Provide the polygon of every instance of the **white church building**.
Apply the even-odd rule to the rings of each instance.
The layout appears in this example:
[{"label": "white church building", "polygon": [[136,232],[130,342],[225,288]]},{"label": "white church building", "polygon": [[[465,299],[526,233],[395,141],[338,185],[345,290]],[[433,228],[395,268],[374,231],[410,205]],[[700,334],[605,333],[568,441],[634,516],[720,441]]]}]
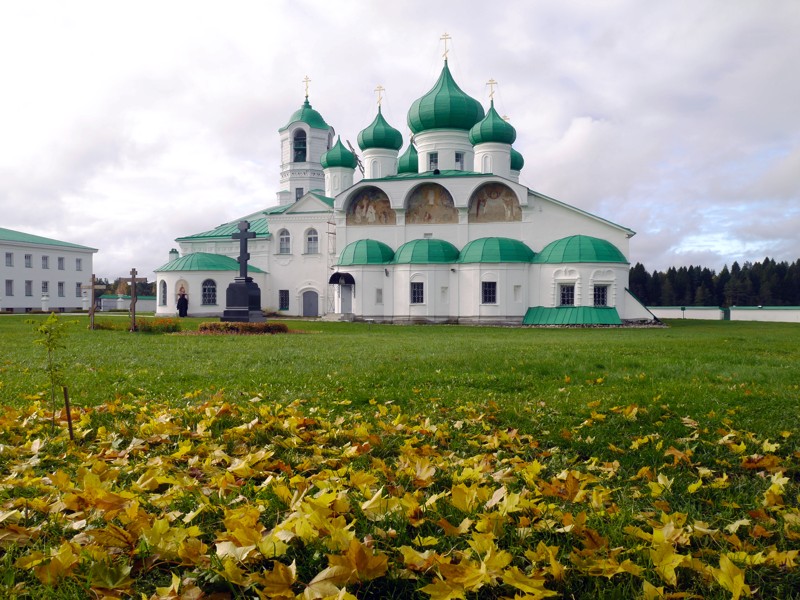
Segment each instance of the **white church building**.
[{"label": "white church building", "polygon": [[517,134],[490,103],[488,110],[456,85],[446,61],[434,86],[411,105],[406,122],[414,136],[401,154],[403,135],[386,121],[378,104],[377,116],[358,134],[359,158],[347,148],[307,98],[280,129],[281,167],[277,206],[259,210],[210,230],[177,238],[178,249],[170,251],[170,261],[156,269],[158,292],[157,315],[175,315],[178,294],[188,294],[190,316],[220,316],[225,308],[225,290],[238,274],[239,242],[231,237],[241,220],[247,220],[256,237],[249,241],[249,274],[260,288],[263,309],[280,314],[400,323],[485,323],[547,325],[612,325],[653,320],[653,316],[628,292],[630,229],[531,190],[518,182],[525,160],[512,146]]}]

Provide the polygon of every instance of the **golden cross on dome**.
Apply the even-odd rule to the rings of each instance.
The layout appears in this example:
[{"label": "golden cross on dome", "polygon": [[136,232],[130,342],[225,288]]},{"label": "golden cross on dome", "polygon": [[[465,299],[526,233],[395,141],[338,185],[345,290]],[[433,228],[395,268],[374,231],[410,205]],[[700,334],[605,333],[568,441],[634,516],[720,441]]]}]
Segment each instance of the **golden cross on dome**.
[{"label": "golden cross on dome", "polygon": [[445,32],[439,39],[444,41],[444,52],[443,57],[446,61],[447,59],[448,51],[447,44],[448,40],[452,39],[450,35],[449,34]]},{"label": "golden cross on dome", "polygon": [[374,91],[377,92],[378,96],[378,100],[377,102],[378,106],[381,106],[382,100],[382,92],[386,91],[385,90],[383,86],[379,84],[375,89]]},{"label": "golden cross on dome", "polygon": [[487,82],[487,84],[490,88],[490,95],[489,93],[490,100],[493,100],[494,92],[494,88],[498,83],[497,81],[492,78]]},{"label": "golden cross on dome", "polygon": [[311,79],[306,75],[303,80],[303,81],[305,85],[305,97],[308,98],[309,86]]}]

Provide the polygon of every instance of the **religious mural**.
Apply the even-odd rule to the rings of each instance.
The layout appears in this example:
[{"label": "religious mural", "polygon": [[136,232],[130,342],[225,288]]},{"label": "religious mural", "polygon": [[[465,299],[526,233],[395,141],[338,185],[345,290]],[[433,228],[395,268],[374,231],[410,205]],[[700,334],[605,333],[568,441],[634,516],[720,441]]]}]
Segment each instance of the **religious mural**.
[{"label": "religious mural", "polygon": [[388,196],[381,189],[374,187],[367,187],[358,191],[351,201],[347,211],[346,221],[347,225],[394,225],[396,221],[395,211],[391,208]]},{"label": "religious mural", "polygon": [[412,192],[408,200],[406,216],[406,224],[439,224],[458,223],[458,214],[452,197],[448,191],[439,184],[422,184]]},{"label": "religious mural", "polygon": [[501,183],[487,183],[476,190],[470,199],[468,221],[476,223],[521,221],[522,211],[516,194],[507,186]]}]

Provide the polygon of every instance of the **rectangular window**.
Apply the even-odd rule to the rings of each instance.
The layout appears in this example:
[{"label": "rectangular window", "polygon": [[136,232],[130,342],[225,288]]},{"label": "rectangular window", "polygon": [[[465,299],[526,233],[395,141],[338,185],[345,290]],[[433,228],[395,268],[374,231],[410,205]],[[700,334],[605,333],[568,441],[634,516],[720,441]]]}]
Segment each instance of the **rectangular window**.
[{"label": "rectangular window", "polygon": [[25,283],[25,296],[28,297],[32,297],[33,295],[32,288],[33,290],[32,284],[33,284],[32,280],[26,280]]},{"label": "rectangular window", "polygon": [[483,281],[482,284],[482,304],[497,304],[497,283],[492,281]]},{"label": "rectangular window", "polygon": [[279,310],[289,310],[289,290],[279,290]]},{"label": "rectangular window", "polygon": [[42,294],[48,294],[49,292],[49,282],[47,281],[43,281],[41,285],[41,290]]},{"label": "rectangular window", "polygon": [[560,287],[560,306],[574,306],[575,298],[575,288],[574,284],[561,284]]},{"label": "rectangular window", "polygon": [[75,294],[76,298],[81,298],[82,296],[82,290],[81,283],[77,281],[75,289]]},{"label": "rectangular window", "polygon": [[25,259],[25,267],[28,268],[32,268],[32,254],[25,254],[24,261]]},{"label": "rectangular window", "polygon": [[14,263],[13,259],[14,257],[13,252],[6,252],[5,255],[5,266],[8,267],[13,267]]},{"label": "rectangular window", "polygon": [[411,282],[410,293],[410,304],[424,304],[424,282]]},{"label": "rectangular window", "polygon": [[58,257],[57,260],[57,266],[58,270],[64,270],[65,268],[65,261],[64,257]]},{"label": "rectangular window", "polygon": [[375,300],[376,304],[383,304],[383,288],[376,288]]},{"label": "rectangular window", "polygon": [[303,197],[304,192],[304,188],[300,187],[295,189],[296,199],[297,200],[298,200]]},{"label": "rectangular window", "polygon": [[41,257],[42,270],[43,269],[49,269],[49,257],[45,255]]},{"label": "rectangular window", "polygon": [[13,280],[5,280],[5,294],[8,298],[9,297],[13,296]]},{"label": "rectangular window", "polygon": [[438,169],[438,152],[432,152],[428,154],[428,170],[431,171]]},{"label": "rectangular window", "polygon": [[319,253],[319,237],[317,231],[312,229],[307,234],[306,243],[307,241],[306,247],[307,245],[306,252],[308,254],[315,254]]},{"label": "rectangular window", "polygon": [[65,295],[65,289],[64,282],[58,282],[57,287],[57,291],[58,297],[64,297]]},{"label": "rectangular window", "polygon": [[608,286],[602,285],[604,286],[594,286],[594,306],[608,306]]},{"label": "rectangular window", "polygon": [[462,152],[456,152],[455,155],[455,169],[458,170],[464,170],[464,153]]},{"label": "rectangular window", "polygon": [[76,265],[75,267],[76,271],[82,271],[82,258],[76,258]]}]

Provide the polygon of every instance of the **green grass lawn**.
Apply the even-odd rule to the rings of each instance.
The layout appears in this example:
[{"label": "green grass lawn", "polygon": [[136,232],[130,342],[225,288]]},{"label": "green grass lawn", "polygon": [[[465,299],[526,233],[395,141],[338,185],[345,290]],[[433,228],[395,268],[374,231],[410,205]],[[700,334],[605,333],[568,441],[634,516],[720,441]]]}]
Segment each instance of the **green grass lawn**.
[{"label": "green grass lawn", "polygon": [[[800,426],[799,326],[787,324],[675,321],[666,329],[532,329],[436,326],[420,327],[288,321],[289,335],[229,336],[88,331],[86,317],[71,317],[65,348],[59,352],[76,418],[76,443],[50,428],[49,384],[42,348],[33,344],[33,326],[17,315],[0,317],[0,426],[0,595],[80,598],[106,594],[175,598],[196,593],[226,597],[386,598],[539,598],[551,591],[567,598],[800,597],[800,575],[794,563],[800,543],[799,491]],[[199,320],[185,319],[182,327],[196,330]],[[258,534],[250,540],[237,523]]]}]

